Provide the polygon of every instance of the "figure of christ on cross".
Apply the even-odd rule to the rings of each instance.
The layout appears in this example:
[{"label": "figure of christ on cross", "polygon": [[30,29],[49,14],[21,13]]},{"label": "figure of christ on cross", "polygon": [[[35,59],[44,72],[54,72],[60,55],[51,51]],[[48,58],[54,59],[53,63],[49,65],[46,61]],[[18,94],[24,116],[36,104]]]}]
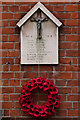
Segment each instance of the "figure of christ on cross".
[{"label": "figure of christ on cross", "polygon": [[41,17],[41,10],[38,10],[37,15],[37,17],[31,19],[31,22],[37,22],[37,39],[41,39],[42,38],[41,33],[41,23],[45,21],[49,21],[47,20],[49,19]]}]

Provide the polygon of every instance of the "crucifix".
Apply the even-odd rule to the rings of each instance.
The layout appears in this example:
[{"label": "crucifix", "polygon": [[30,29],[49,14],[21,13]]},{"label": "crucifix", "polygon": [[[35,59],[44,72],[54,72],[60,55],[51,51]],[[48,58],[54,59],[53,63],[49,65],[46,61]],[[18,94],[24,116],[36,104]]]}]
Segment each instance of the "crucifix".
[{"label": "crucifix", "polygon": [[37,13],[37,17],[31,19],[31,22],[37,22],[37,39],[41,39],[42,38],[41,33],[42,32],[41,29],[41,23],[45,21],[49,21],[47,20],[49,19],[41,17],[41,10],[39,9]]}]

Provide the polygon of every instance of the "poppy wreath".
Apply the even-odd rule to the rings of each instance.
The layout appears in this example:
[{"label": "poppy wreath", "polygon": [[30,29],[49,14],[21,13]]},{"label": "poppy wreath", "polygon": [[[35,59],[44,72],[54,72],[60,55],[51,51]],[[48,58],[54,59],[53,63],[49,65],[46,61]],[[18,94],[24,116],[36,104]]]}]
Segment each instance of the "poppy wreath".
[{"label": "poppy wreath", "polygon": [[[29,82],[25,85],[23,85],[23,89],[21,91],[21,96],[19,97],[19,101],[22,107],[22,110],[27,114],[31,115],[35,117],[45,117],[49,115],[51,115],[56,112],[56,110],[59,106],[60,95],[59,97],[58,94],[58,90],[53,84],[53,83],[48,80],[44,78],[36,78],[38,79],[34,79]],[[46,92],[46,93],[48,97],[48,99],[46,103],[44,103],[46,104],[42,106],[36,105],[34,104],[31,98],[32,94],[33,93],[35,89],[41,89]]]}]

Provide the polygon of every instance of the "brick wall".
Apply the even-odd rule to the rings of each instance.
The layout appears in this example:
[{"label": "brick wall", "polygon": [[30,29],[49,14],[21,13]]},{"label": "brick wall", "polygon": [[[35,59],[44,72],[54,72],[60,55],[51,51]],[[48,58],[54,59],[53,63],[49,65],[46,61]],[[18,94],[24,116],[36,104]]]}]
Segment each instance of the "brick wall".
[{"label": "brick wall", "polygon": [[[78,11],[80,10],[79,7],[80,7],[79,3],[66,3],[60,2],[62,3],[55,3],[57,2],[51,3],[43,2],[46,7],[63,23],[62,27],[58,30],[60,31],[59,36],[59,65],[40,65],[40,76],[48,79],[53,82],[56,87],[57,87],[59,91],[59,94],[61,97],[59,110],[58,108],[54,116],[50,116],[47,120],[58,119],[65,119],[69,120],[69,118],[74,118],[74,119],[79,117],[79,106],[80,106],[78,101],[79,99],[79,93],[78,95],[79,89],[78,73],[79,67],[78,65],[79,61],[79,52],[78,48],[80,48],[79,35],[80,34],[79,21],[80,15]],[[20,30],[16,25],[16,24],[32,7],[35,3],[33,2],[27,2],[29,3],[23,2],[3,2],[0,7],[0,10],[2,10],[2,26],[1,24],[2,30],[2,43],[0,43],[1,46],[2,44],[2,68],[1,66],[2,72],[2,86],[3,84],[2,91],[3,95],[2,96],[2,108],[4,112],[3,118],[9,120],[10,117],[10,120],[21,120],[25,119],[29,120],[33,119],[32,117],[28,116],[24,113],[22,112],[21,107],[19,103],[18,98],[20,94],[22,85],[26,84],[27,81],[29,81],[34,78],[38,77],[38,69],[37,65],[21,65],[20,62]],[[33,95],[34,102],[38,101],[41,106],[47,100],[47,96],[42,94],[42,91],[41,93]]]}]

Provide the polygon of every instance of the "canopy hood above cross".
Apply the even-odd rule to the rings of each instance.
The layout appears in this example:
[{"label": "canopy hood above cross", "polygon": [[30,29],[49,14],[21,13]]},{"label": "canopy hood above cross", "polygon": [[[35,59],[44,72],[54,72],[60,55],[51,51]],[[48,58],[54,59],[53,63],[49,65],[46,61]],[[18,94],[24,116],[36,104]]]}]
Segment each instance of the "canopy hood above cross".
[{"label": "canopy hood above cross", "polygon": [[17,24],[17,26],[21,27],[34,13],[39,9],[43,11],[43,13],[49,17],[59,28],[62,24],[49,10],[41,3],[39,2],[25,15]]}]

